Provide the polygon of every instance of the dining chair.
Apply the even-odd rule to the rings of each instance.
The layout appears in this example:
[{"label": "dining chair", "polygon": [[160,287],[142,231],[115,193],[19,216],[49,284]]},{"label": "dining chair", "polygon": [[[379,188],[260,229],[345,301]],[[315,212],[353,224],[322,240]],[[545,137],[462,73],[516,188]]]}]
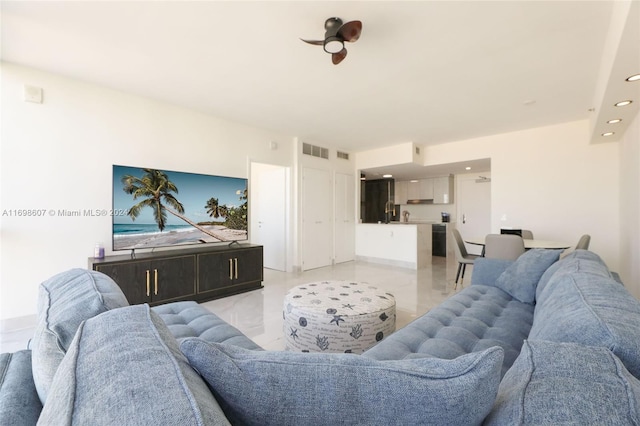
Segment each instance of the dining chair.
[{"label": "dining chair", "polygon": [[584,234],[579,240],[578,244],[576,246],[576,250],[579,249],[581,249],[588,250],[590,242],[590,235],[586,234]]},{"label": "dining chair", "polygon": [[533,240],[534,238],[532,231],[523,229],[522,231],[522,235],[521,235],[523,239],[528,239]]},{"label": "dining chair", "polygon": [[478,255],[470,254],[467,252],[465,244],[461,236],[460,232],[456,229],[452,229],[452,234],[454,238],[456,243],[454,246],[456,257],[456,259],[459,263],[456,276],[455,285],[454,289],[457,288],[458,281],[461,275],[462,281],[463,283],[466,266],[468,264],[473,264]]},{"label": "dining chair", "polygon": [[525,252],[525,250],[523,238],[517,235],[505,234],[488,234],[485,239],[485,249],[484,253],[485,257],[490,258],[512,260],[516,260],[519,256]]}]

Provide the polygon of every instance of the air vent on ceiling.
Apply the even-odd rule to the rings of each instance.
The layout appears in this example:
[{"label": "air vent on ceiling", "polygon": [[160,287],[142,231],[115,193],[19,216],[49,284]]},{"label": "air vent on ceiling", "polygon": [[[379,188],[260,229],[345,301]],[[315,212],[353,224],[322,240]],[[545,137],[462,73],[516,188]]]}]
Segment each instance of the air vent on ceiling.
[{"label": "air vent on ceiling", "polygon": [[345,160],[349,160],[349,153],[344,152],[340,151],[337,151],[337,158],[340,158]]},{"label": "air vent on ceiling", "polygon": [[303,154],[309,155],[320,158],[328,159],[329,154],[328,153],[328,149],[326,148],[321,147],[313,145],[307,143],[303,143]]}]

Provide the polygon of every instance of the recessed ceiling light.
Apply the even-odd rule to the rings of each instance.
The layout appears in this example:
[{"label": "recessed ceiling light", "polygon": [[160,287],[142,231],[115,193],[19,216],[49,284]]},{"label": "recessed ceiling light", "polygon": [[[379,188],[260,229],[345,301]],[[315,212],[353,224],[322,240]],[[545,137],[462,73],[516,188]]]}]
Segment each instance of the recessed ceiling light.
[{"label": "recessed ceiling light", "polygon": [[466,168],[465,166],[465,170],[471,170],[471,167],[467,166]]},{"label": "recessed ceiling light", "polygon": [[622,121],[622,119],[611,119],[613,120],[608,120],[607,123],[609,124],[613,124],[618,123]]},{"label": "recessed ceiling light", "polygon": [[624,100],[626,101],[622,101],[615,104],[616,107],[626,106],[632,103],[632,101],[630,100]]},{"label": "recessed ceiling light", "polygon": [[420,181],[416,180],[410,180],[411,183],[417,183]]},{"label": "recessed ceiling light", "polygon": [[626,81],[632,82],[635,81],[639,81],[640,79],[640,74],[636,74],[627,78]]},{"label": "recessed ceiling light", "polygon": [[614,132],[605,132],[607,133],[603,133],[602,136],[606,137],[614,135]]},{"label": "recessed ceiling light", "polygon": [[394,175],[390,174],[385,174],[384,173],[383,178],[390,178]]}]

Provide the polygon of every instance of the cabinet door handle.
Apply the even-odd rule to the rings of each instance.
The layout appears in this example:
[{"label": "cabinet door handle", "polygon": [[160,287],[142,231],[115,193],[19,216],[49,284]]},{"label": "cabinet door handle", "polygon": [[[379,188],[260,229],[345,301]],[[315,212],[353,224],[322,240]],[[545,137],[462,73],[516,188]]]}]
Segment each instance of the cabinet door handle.
[{"label": "cabinet door handle", "polygon": [[233,259],[229,259],[229,278],[232,279],[233,279]]},{"label": "cabinet door handle", "polygon": [[158,270],[156,269],[154,269],[154,295],[157,295],[158,293]]},{"label": "cabinet door handle", "polygon": [[235,279],[238,279],[238,260],[237,258],[233,259],[235,260]]},{"label": "cabinet door handle", "polygon": [[150,295],[150,271],[148,270],[146,270],[146,294],[148,298]]}]

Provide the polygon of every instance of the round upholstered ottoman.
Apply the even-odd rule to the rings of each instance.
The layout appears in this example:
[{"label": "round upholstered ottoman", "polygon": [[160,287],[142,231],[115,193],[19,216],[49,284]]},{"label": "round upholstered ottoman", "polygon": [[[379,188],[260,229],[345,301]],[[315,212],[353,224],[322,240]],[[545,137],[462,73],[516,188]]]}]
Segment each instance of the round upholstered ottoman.
[{"label": "round upholstered ottoman", "polygon": [[287,293],[284,302],[284,328],[285,350],[309,352],[337,352],[362,353],[390,334],[395,330],[395,297],[365,282],[335,281],[321,281],[296,286]]}]

